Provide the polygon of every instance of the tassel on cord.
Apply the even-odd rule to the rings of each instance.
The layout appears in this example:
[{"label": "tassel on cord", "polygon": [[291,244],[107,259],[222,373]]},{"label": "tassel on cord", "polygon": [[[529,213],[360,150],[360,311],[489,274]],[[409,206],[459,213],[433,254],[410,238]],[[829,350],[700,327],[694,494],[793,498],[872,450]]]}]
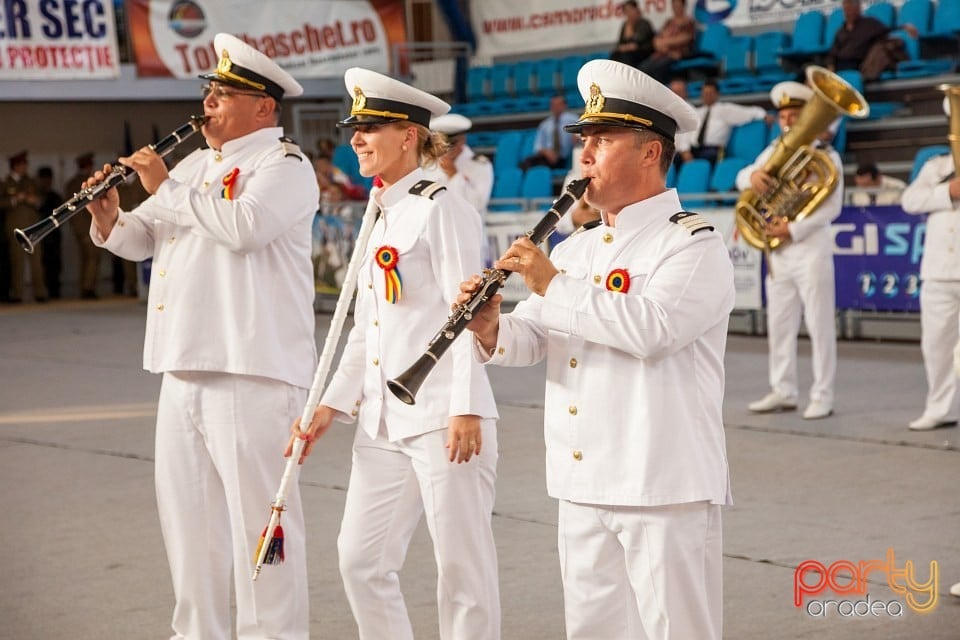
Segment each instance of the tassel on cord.
[{"label": "tassel on cord", "polygon": [[[284,560],[284,536],[282,528],[278,523],[275,529],[274,534],[271,540],[264,559],[264,563],[274,565],[281,564]],[[259,557],[263,545],[267,534],[267,529],[266,527],[261,535],[256,551],[255,559]]]}]

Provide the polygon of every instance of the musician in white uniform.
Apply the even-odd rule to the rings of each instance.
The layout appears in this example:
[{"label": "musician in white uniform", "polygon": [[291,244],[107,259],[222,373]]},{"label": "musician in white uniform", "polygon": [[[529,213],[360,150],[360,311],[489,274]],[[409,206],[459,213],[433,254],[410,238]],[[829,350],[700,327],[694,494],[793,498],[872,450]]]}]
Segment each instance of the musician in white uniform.
[{"label": "musician in white uniform", "polygon": [[205,74],[203,134],[209,147],[193,152],[168,173],[163,160],[147,146],[120,162],[135,169],[150,197],[132,211],[120,211],[115,188],[88,207],[94,217],[90,232],[95,244],[131,261],[152,258],[143,367],[164,374],[158,408],[156,442],[156,486],[161,526],[174,584],[173,638],[224,640],[231,638],[231,569],[236,597],[236,637],[246,639],[307,639],[309,626],[303,516],[297,487],[292,489],[282,523],[287,563],[267,566],[255,584],[251,579],[254,557],[285,463],[282,454],[290,423],[302,409],[315,365],[314,326],[310,229],[319,194],[311,165],[278,125],[281,99],[302,94],[301,86],[270,59],[231,35],[217,34],[213,42],[220,59],[216,71]]},{"label": "musician in white uniform", "polygon": [[[922,281],[920,300],[922,335],[921,344],[928,386],[928,391],[923,414],[908,425],[911,430],[928,430],[957,424],[956,390],[958,373],[954,366],[954,354],[949,345],[958,345],[958,324],[960,320],[960,219],[960,178],[955,172],[956,162],[951,154],[931,157],[903,193],[901,203],[905,212],[913,214],[928,214],[920,276]],[[950,103],[945,98],[943,108],[949,117]]]},{"label": "musician in white uniform", "polygon": [[468,202],[480,213],[481,217],[485,217],[493,186],[494,178],[492,163],[484,156],[475,153],[466,142],[466,135],[472,126],[472,122],[464,116],[450,113],[431,118],[430,129],[444,135],[449,145],[449,151],[442,156],[436,164],[423,168],[427,178],[445,185],[448,190],[459,195]]},{"label": "musician in white uniform", "polygon": [[[614,61],[594,60],[582,66],[577,79],[587,110],[567,129],[580,134],[585,144],[580,159],[583,176],[591,179],[584,197],[602,212],[602,224],[585,228],[558,245],[549,259],[525,237],[515,242],[495,266],[519,273],[533,293],[510,314],[499,315],[499,295],[479,312],[469,327],[474,333],[477,358],[497,365],[526,366],[547,358],[545,430],[548,493],[559,500],[559,552],[564,591],[566,632],[569,639],[602,638],[668,640],[720,640],[722,633],[722,555],[721,506],[731,503],[722,414],[724,355],[729,314],[735,299],[732,265],[722,236],[698,215],[683,212],[676,190],[664,187],[677,134],[695,129],[699,122],[691,106],[641,71]],[[460,301],[466,301],[480,278],[463,283]]]},{"label": "musician in white uniform", "polygon": [[423,515],[432,538],[438,571],[437,591],[440,633],[442,640],[498,640],[501,631],[496,551],[491,526],[497,458],[496,407],[484,368],[472,358],[470,340],[457,340],[425,380],[413,406],[402,403],[385,385],[416,361],[447,318],[461,281],[481,268],[481,220],[472,206],[451,190],[426,179],[421,166],[439,158],[447,150],[443,138],[427,129],[431,117],[445,113],[450,107],[440,99],[381,74],[354,67],[345,73],[346,88],[354,99],[350,116],[339,124],[354,130],[351,140],[363,176],[378,176],[370,197],[380,210],[359,275],[355,320],[338,367],[305,434],[295,429],[294,437],[308,437],[305,456],[334,419],[358,423],[353,448],[353,464],[338,544],[343,582],[362,640],[406,640],[414,638],[398,581],[411,536]]},{"label": "musician in white uniform", "polygon": [[[809,402],[803,413],[803,419],[824,419],[833,413],[836,360],[835,291],[833,256],[833,238],[829,225],[841,213],[843,193],[843,171],[840,156],[835,150],[817,140],[812,144],[828,154],[837,171],[836,188],[812,213],[801,220],[775,219],[766,229],[769,238],[779,238],[785,243],[770,254],[770,269],[765,282],[767,299],[770,391],[765,397],[748,405],[750,411],[761,413],[793,410],[797,407],[799,392],[797,373],[797,342],[802,317],[811,341],[813,378]],[[777,84],[770,92],[771,101],[777,109],[781,130],[786,131],[795,124],[802,108],[812,96],[812,89],[805,85],[791,81]],[[762,169],[776,148],[774,140],[753,163],[739,172],[735,183],[740,190],[751,188],[761,194],[774,187],[775,178]]]}]

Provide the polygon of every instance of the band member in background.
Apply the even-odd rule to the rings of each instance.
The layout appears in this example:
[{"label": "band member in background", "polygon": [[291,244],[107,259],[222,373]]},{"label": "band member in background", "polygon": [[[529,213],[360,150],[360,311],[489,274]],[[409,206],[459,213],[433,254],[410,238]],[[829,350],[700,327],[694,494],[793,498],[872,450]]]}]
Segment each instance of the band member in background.
[{"label": "band member in background", "polygon": [[[89,233],[90,229],[88,221],[82,216],[74,216],[70,222],[73,237],[76,241],[79,264],[80,298],[85,299],[97,299],[97,282],[99,275],[100,261],[103,250],[94,245]],[[87,153],[79,154],[75,160],[77,171],[67,183],[66,190],[68,198],[82,190],[83,184],[93,175],[93,153]]]},{"label": "band member in background", "polygon": [[[49,238],[43,247],[42,258],[46,288],[51,299],[59,299],[61,295],[62,251],[62,234],[60,229],[54,229],[49,234]],[[36,181],[40,202],[38,206],[38,214],[41,219],[50,216],[64,201],[62,195],[53,189],[53,171],[51,166],[40,166],[36,174]]]},{"label": "band member in background", "polygon": [[[722,414],[725,347],[729,314],[735,301],[733,268],[722,236],[697,215],[683,212],[676,190],[664,187],[677,134],[696,129],[698,121],[693,108],[661,84],[632,67],[612,61],[594,60],[582,66],[577,81],[587,109],[570,129],[585,141],[580,160],[583,176],[591,179],[584,197],[602,212],[602,224],[572,235],[547,258],[526,236],[515,242],[494,266],[520,274],[532,294],[509,314],[501,315],[499,294],[467,325],[474,333],[475,357],[490,364],[526,367],[546,358],[545,431],[548,493],[559,500],[558,539],[568,639],[627,638],[720,640],[722,633],[722,551],[721,506],[731,503]],[[481,279],[477,276],[461,284],[460,302],[467,302]]]},{"label": "band member in background", "polygon": [[43,254],[41,248],[37,247],[32,254],[27,254],[20,246],[16,239],[15,229],[23,229],[38,221],[39,215],[40,196],[35,181],[28,175],[28,151],[22,151],[9,158],[10,172],[0,186],[0,210],[5,211],[5,230],[11,267],[10,286],[8,301],[12,303],[22,302],[27,275],[26,267],[29,261],[29,272],[34,301],[41,303],[47,302],[48,296],[43,267]]},{"label": "band member in background", "polygon": [[[800,220],[775,219],[766,226],[768,238],[778,238],[785,243],[770,254],[770,272],[766,279],[769,357],[769,380],[772,390],[763,398],[748,405],[750,411],[761,413],[795,410],[798,402],[797,347],[801,317],[805,323],[811,341],[813,374],[809,403],[802,414],[804,419],[824,419],[833,413],[836,360],[835,291],[833,256],[833,240],[829,225],[841,213],[843,193],[843,170],[839,154],[819,139],[813,144],[828,154],[837,171],[837,186],[813,213]],[[771,90],[770,97],[777,110],[781,130],[785,132],[795,124],[803,107],[813,94],[808,86],[793,81],[779,83]],[[776,147],[775,140],[758,157],[754,163],[739,172],[735,185],[742,190],[750,188],[763,195],[776,187],[776,178],[762,169]]]},{"label": "band member in background", "polygon": [[[172,625],[175,638],[230,639],[231,568],[236,599],[236,637],[307,639],[309,630],[304,522],[297,486],[292,489],[283,523],[286,563],[267,566],[256,583],[250,580],[260,535],[286,461],[281,455],[290,424],[304,404],[315,366],[314,321],[310,231],[319,194],[311,164],[279,127],[281,99],[302,94],[302,87],[273,61],[232,35],[220,33],[213,40],[220,62],[203,87],[204,134],[208,147],[193,152],[168,171],[163,159],[148,146],[119,161],[135,170],[150,197],[132,211],[120,210],[116,188],[87,206],[94,218],[89,232],[95,243],[130,261],[153,257],[143,367],[163,374],[157,417],[156,450],[156,487],[161,525],[176,596]],[[102,181],[105,171],[98,171],[90,182]]]},{"label": "band member in background", "polygon": [[[475,154],[466,142],[466,135],[473,123],[467,118],[458,114],[445,114],[431,119],[430,129],[443,135],[449,145],[449,150],[433,165],[424,168],[426,177],[446,186],[448,190],[457,194],[472,205],[480,215],[485,228],[486,215],[494,183],[493,166],[487,157]],[[484,264],[488,264],[486,234],[482,237]]]},{"label": "band member in background", "polygon": [[[947,345],[958,345],[958,324],[960,318],[960,229],[957,224],[960,207],[960,177],[955,173],[956,159],[947,154],[930,158],[902,194],[901,205],[904,211],[911,214],[928,214],[920,274],[922,285],[920,292],[921,330],[921,344],[928,387],[923,415],[908,424],[910,430],[927,430],[957,425],[956,391],[958,374],[954,367],[954,353]],[[944,112],[950,116],[950,103],[945,97],[943,105]]]},{"label": "band member in background", "polygon": [[339,125],[354,128],[351,143],[358,157],[361,175],[380,179],[370,195],[380,210],[359,275],[355,320],[338,367],[305,434],[295,424],[288,455],[295,437],[308,437],[304,458],[335,419],[358,423],[353,446],[353,463],[338,545],[343,582],[362,640],[409,640],[414,637],[400,588],[398,575],[417,524],[424,514],[433,543],[438,572],[437,594],[442,640],[497,640],[500,636],[500,610],[496,551],[491,526],[497,459],[496,406],[484,368],[472,359],[469,340],[455,343],[426,381],[415,405],[406,405],[386,390],[386,383],[418,359],[457,297],[460,282],[481,268],[481,218],[472,206],[451,190],[425,179],[421,166],[437,161],[447,149],[444,140],[428,129],[431,117],[447,113],[449,105],[436,97],[381,74],[354,67],[345,73],[345,85],[353,100],[351,115]]}]

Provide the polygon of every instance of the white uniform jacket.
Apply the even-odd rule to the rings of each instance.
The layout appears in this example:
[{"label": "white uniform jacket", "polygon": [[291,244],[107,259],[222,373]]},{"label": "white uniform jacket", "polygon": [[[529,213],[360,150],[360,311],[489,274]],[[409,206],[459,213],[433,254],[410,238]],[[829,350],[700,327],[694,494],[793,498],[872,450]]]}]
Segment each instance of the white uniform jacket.
[{"label": "white uniform jacket", "polygon": [[[703,146],[727,147],[733,128],[757,120],[763,120],[767,114],[763,108],[756,106],[748,106],[730,102],[717,102],[709,107],[710,118],[706,125]],[[699,129],[688,134],[676,136],[676,146],[677,152],[689,151],[692,147],[696,147],[699,134]],[[708,107],[704,104],[695,108],[700,123],[704,122]]]},{"label": "white uniform jacket", "polygon": [[[321,402],[341,412],[340,420],[350,421],[359,414],[359,426],[373,439],[384,422],[389,440],[393,441],[445,428],[451,415],[477,415],[485,419],[498,417],[492,392],[484,367],[472,358],[470,338],[462,335],[453,343],[423,383],[412,406],[403,403],[388,390],[385,382],[398,376],[418,359],[450,315],[451,306],[459,293],[459,284],[482,269],[479,238],[482,231],[479,215],[467,202],[444,189],[432,198],[409,193],[410,188],[424,178],[423,170],[417,169],[387,189],[374,189],[371,195],[381,207],[381,215],[374,226],[359,275],[354,327],[350,333],[339,365]],[[387,300],[385,271],[376,262],[377,249],[390,246],[398,252],[397,268],[402,282],[402,294],[395,304]]]},{"label": "white uniform jacket", "polygon": [[426,178],[444,184],[449,191],[458,195],[471,204],[483,218],[486,214],[493,187],[494,177],[492,163],[484,156],[475,154],[471,148],[465,145],[454,163],[458,173],[449,178],[438,166],[434,166],[424,172]]},{"label": "white uniform jacket", "polygon": [[[548,494],[558,499],[601,505],[651,506],[702,501],[730,505],[731,499],[722,417],[725,346],[729,314],[734,304],[733,268],[722,235],[707,228],[694,233],[669,219],[682,209],[675,189],[624,208],[617,217],[615,228],[603,225],[579,232],[558,245],[551,258],[561,273],[553,278],[544,296],[532,295],[501,319],[497,348],[488,363],[523,367],[547,358],[545,429]],[[630,285],[624,293],[607,289],[608,277],[615,269],[626,269]]]},{"label": "white uniform jacket", "polygon": [[[788,225],[791,236],[791,241],[770,254],[775,274],[779,266],[789,268],[801,263],[806,264],[811,261],[819,263],[825,260],[833,261],[833,235],[830,225],[841,214],[844,188],[842,161],[838,153],[831,147],[817,147],[822,151],[826,152],[837,170],[837,183],[834,190],[817,208],[813,213],[800,220],[791,221]],[[736,186],[740,191],[751,188],[750,175],[755,171],[763,168],[767,160],[773,154],[779,139],[769,145],[757,158],[754,163],[742,169],[737,175]]]},{"label": "white uniform jacket", "polygon": [[[150,371],[195,370],[262,376],[306,388],[311,385],[315,363],[311,226],[320,192],[310,162],[294,147],[281,144],[282,128],[265,128],[225,143],[221,150],[199,149],[180,162],[154,194],[131,212],[122,211],[107,240],[91,225],[92,241],[123,258],[139,262],[153,256],[144,351],[144,368]],[[236,170],[234,181],[228,191],[222,181]]]},{"label": "white uniform jacket", "polygon": [[922,280],[949,280],[960,281],[960,210],[960,203],[951,199],[947,177],[954,172],[953,158],[949,154],[930,158],[923,166],[915,179],[902,194],[901,205],[904,211],[911,214],[928,213],[920,275]]}]

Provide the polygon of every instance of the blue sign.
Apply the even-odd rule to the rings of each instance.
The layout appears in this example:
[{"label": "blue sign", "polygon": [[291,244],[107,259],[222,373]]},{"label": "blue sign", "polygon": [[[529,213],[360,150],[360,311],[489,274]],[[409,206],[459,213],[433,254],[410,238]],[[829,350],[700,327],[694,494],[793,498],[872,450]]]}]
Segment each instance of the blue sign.
[{"label": "blue sign", "polygon": [[836,305],[838,309],[918,312],[920,284],[919,274],[927,217],[905,214],[899,206],[877,206],[865,207],[847,206],[833,223],[836,290]]}]

